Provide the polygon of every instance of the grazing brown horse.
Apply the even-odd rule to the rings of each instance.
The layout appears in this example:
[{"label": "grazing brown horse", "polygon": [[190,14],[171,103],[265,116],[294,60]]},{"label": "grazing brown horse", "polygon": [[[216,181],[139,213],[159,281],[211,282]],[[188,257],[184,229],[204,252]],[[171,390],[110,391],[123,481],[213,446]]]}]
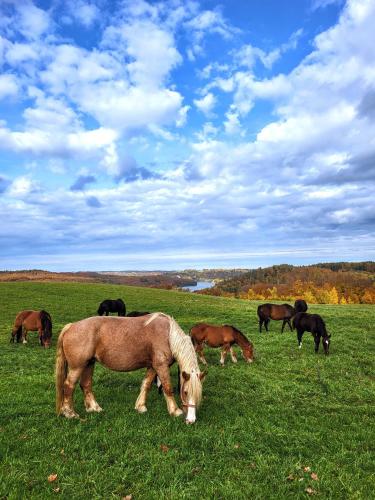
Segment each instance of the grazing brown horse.
[{"label": "grazing brown horse", "polygon": [[183,413],[175,402],[169,369],[176,359],[180,369],[180,394],[182,405],[186,414],[186,423],[194,423],[196,419],[196,409],[201,402],[202,390],[202,381],[205,375],[200,371],[195,351],[190,337],[185,334],[174,319],[162,313],[154,313],[146,317],[92,317],[65,326],[59,336],[56,359],[56,412],[68,418],[78,417],[73,408],[73,391],[78,380],[83,391],[86,411],[91,412],[103,411],[95,399],[92,389],[93,372],[96,361],[115,371],[131,371],[143,368],[147,368],[135,406],[136,410],[141,413],[146,412],[146,398],[156,374],[162,384],[169,414],[177,417]]},{"label": "grazing brown horse", "polygon": [[27,333],[30,331],[38,331],[40,344],[46,348],[50,348],[52,333],[52,322],[50,314],[43,310],[39,311],[29,310],[25,310],[18,313],[15,319],[10,341],[12,342],[16,341],[20,343],[21,339],[25,345],[27,342]]},{"label": "grazing brown horse", "polygon": [[248,341],[244,334],[234,327],[229,325],[217,326],[204,323],[198,323],[191,328],[190,333],[195,349],[203,363],[208,365],[203,353],[204,344],[206,344],[211,347],[222,347],[220,363],[224,365],[226,356],[229,350],[233,362],[236,363],[237,359],[232,348],[233,344],[237,344],[241,347],[243,356],[247,362],[251,363],[253,360],[253,347],[252,343]]},{"label": "grazing brown horse", "polygon": [[286,323],[288,324],[291,331],[292,331],[292,326],[290,322],[291,318],[295,315],[295,309],[288,304],[277,305],[277,304],[266,303],[262,305],[258,306],[257,312],[259,319],[259,331],[262,332],[262,328],[263,322],[267,332],[269,331],[268,326],[270,319],[275,320],[283,320],[281,332],[283,332]]}]

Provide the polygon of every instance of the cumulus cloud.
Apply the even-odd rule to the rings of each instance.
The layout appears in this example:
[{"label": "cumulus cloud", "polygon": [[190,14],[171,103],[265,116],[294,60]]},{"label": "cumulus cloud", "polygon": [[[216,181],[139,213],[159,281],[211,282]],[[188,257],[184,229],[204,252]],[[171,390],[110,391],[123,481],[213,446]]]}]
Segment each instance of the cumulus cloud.
[{"label": "cumulus cloud", "polygon": [[80,175],[76,180],[70,187],[71,191],[79,191],[84,190],[87,185],[96,182],[96,178],[94,176],[90,175]]},{"label": "cumulus cloud", "polygon": [[215,105],[216,101],[216,100],[215,96],[211,93],[207,93],[205,96],[200,99],[195,99],[194,102],[195,106],[203,113],[207,116],[210,116]]}]

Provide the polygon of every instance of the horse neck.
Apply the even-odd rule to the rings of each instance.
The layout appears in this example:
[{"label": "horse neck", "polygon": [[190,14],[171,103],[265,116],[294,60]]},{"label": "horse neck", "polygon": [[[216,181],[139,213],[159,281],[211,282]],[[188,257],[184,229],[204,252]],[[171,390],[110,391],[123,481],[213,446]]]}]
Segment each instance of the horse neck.
[{"label": "horse neck", "polygon": [[238,330],[234,328],[233,329],[233,333],[235,342],[242,348],[246,347],[250,345],[250,343],[242,333]]}]

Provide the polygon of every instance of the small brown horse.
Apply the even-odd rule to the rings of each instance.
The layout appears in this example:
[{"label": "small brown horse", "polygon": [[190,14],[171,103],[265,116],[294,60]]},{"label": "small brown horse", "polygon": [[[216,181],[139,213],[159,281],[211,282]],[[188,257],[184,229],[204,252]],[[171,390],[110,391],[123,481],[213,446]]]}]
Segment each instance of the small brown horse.
[{"label": "small brown horse", "polygon": [[40,344],[46,348],[49,348],[51,344],[52,332],[52,322],[50,314],[43,310],[39,311],[29,310],[25,310],[18,313],[15,320],[11,335],[11,342],[15,341],[20,342],[27,343],[27,333],[30,331],[38,331]]},{"label": "small brown horse", "polygon": [[258,306],[257,312],[259,319],[259,331],[262,332],[262,328],[263,322],[267,332],[269,331],[268,326],[270,319],[275,320],[283,320],[281,332],[285,331],[284,330],[285,324],[288,324],[291,331],[292,331],[292,326],[290,321],[295,314],[295,309],[288,304],[284,304],[280,305],[276,304],[267,303],[262,305]]},{"label": "small brown horse", "polygon": [[190,333],[195,349],[203,363],[208,365],[203,353],[203,349],[205,344],[213,348],[222,347],[220,363],[224,365],[226,356],[229,350],[233,362],[236,363],[237,359],[232,348],[233,344],[237,344],[241,347],[243,356],[247,362],[251,363],[253,360],[253,347],[252,343],[248,341],[244,334],[234,327],[229,325],[217,326],[204,323],[198,323],[191,328]]},{"label": "small brown horse", "polygon": [[196,409],[201,402],[202,390],[202,381],[205,375],[200,371],[195,351],[190,337],[185,334],[174,319],[162,313],[154,313],[145,317],[92,317],[65,326],[59,336],[56,359],[56,412],[68,418],[78,417],[73,408],[73,392],[78,379],[83,392],[86,412],[98,412],[102,410],[96,401],[92,389],[93,372],[96,361],[115,371],[131,371],[143,368],[147,368],[135,406],[136,410],[141,413],[146,412],[146,399],[154,378],[158,376],[162,384],[169,414],[177,417],[183,413],[175,402],[169,369],[176,359],[180,369],[180,397],[186,416],[186,423],[194,423],[196,419]]}]

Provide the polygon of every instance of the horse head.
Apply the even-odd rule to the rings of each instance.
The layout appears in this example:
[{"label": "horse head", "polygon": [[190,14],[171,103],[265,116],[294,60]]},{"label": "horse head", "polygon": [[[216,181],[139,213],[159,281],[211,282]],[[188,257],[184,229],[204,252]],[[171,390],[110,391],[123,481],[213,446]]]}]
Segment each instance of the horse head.
[{"label": "horse head", "polygon": [[323,337],[322,342],[325,354],[327,355],[329,354],[329,350],[331,334],[328,334],[328,333],[324,336]]},{"label": "horse head", "polygon": [[180,385],[180,395],[185,415],[186,415],[185,420],[187,424],[193,424],[196,420],[196,408],[198,408],[201,402],[202,396],[202,382],[206,376],[206,372],[201,372],[194,369],[189,373],[182,371]]},{"label": "horse head", "polygon": [[40,313],[40,318],[42,325],[42,334],[40,338],[40,342],[43,347],[44,345],[44,348],[49,348],[51,344],[52,332],[52,325],[51,316],[47,312],[42,310]]}]

